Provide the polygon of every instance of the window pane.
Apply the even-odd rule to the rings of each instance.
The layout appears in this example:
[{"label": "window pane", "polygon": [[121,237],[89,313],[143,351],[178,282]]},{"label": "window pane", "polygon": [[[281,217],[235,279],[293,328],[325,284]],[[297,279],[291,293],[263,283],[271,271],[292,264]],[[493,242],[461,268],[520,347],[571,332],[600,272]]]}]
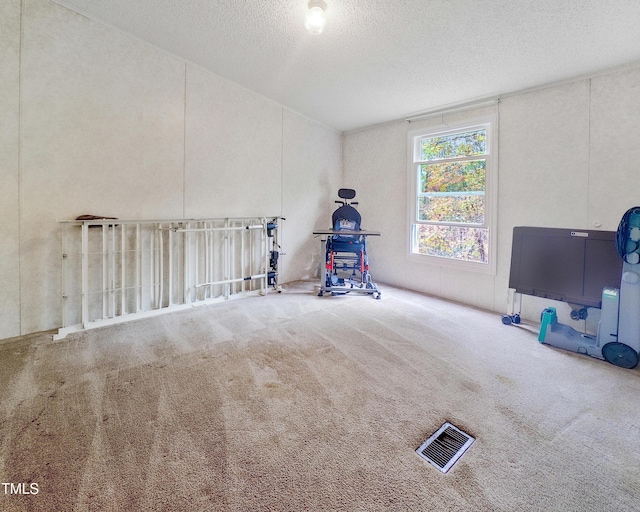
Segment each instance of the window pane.
[{"label": "window pane", "polygon": [[486,184],[486,159],[461,162],[455,162],[443,164],[426,164],[420,165],[420,192],[445,192],[468,191],[484,191]]},{"label": "window pane", "polygon": [[448,226],[426,225],[417,225],[416,240],[414,251],[420,254],[443,257],[472,262],[488,263],[489,234],[487,228],[479,228]]},{"label": "window pane", "polygon": [[486,129],[481,129],[472,131],[422,139],[420,141],[420,161],[429,161],[441,159],[475,155],[481,155],[486,154]]},{"label": "window pane", "polygon": [[467,194],[423,196],[419,197],[418,216],[418,220],[424,221],[443,222],[455,222],[471,224],[484,224],[485,201],[483,193],[478,193],[474,195]]}]

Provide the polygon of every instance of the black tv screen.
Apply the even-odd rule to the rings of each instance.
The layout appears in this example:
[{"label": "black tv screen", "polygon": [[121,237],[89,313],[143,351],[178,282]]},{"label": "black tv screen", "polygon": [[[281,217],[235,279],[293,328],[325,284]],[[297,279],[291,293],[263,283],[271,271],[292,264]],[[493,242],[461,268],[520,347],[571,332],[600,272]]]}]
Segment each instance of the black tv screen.
[{"label": "black tv screen", "polygon": [[587,307],[601,308],[602,291],[604,287],[619,288],[622,270],[622,260],[618,254],[616,246],[616,233],[608,231],[529,227],[514,227],[509,286],[519,293],[557,300]]}]

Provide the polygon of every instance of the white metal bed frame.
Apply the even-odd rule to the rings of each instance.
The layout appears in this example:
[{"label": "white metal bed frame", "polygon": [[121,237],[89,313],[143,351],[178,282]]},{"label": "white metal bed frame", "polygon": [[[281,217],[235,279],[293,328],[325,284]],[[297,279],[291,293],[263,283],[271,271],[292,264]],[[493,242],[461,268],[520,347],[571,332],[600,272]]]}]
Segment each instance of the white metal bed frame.
[{"label": "white metal bed frame", "polygon": [[62,229],[62,327],[53,339],[61,339],[70,333],[253,294],[266,295],[274,274],[270,269],[270,239],[277,236],[277,228],[264,217],[249,218],[142,220],[98,219],[61,221]]}]

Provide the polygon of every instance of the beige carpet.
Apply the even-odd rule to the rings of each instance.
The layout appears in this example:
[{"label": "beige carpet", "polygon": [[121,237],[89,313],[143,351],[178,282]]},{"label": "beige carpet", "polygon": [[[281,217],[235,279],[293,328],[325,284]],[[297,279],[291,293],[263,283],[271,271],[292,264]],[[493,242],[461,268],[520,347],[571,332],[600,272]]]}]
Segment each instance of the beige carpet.
[{"label": "beige carpet", "polygon": [[[47,333],[0,341],[0,510],[219,511],[608,511],[640,510],[640,373],[539,344],[533,329],[501,325],[500,316],[385,286],[381,302],[365,296],[316,297],[313,283],[298,283],[268,297],[252,297],[68,336],[55,343]],[[443,474],[417,456],[414,450],[446,420],[478,439],[448,474]],[[12,494],[10,483],[37,484],[37,494]]]}]

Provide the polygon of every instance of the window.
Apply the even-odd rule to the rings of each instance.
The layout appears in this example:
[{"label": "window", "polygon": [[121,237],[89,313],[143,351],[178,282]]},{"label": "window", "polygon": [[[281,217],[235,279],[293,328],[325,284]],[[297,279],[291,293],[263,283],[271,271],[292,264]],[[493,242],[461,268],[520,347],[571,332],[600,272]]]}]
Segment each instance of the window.
[{"label": "window", "polygon": [[495,213],[493,195],[495,176],[494,168],[495,140],[493,133],[495,126],[495,117],[476,122],[443,129],[424,130],[410,133],[410,174],[412,197],[410,215],[410,256],[424,259],[431,257],[441,258],[441,263],[495,271],[493,263],[493,227]]}]

